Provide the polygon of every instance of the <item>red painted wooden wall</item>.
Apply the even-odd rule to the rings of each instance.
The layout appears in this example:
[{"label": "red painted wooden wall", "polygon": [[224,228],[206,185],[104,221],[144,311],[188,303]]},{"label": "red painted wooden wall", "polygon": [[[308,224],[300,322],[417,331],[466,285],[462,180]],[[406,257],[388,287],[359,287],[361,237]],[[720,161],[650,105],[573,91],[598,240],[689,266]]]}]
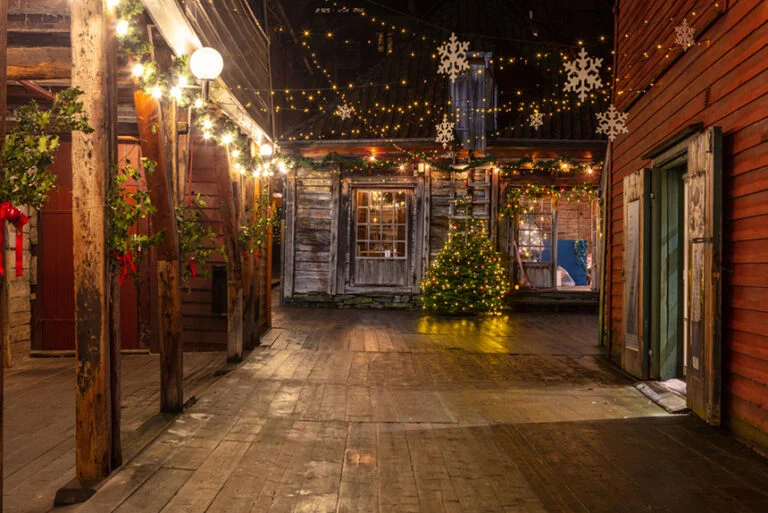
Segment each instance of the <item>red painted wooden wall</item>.
[{"label": "red painted wooden wall", "polygon": [[[617,4],[616,63],[618,82],[615,94],[617,108],[629,112],[628,134],[619,136],[613,146],[610,225],[612,245],[610,249],[609,312],[613,360],[620,361],[622,329],[622,267],[623,255],[622,178],[648,165],[641,156],[680,130],[696,122],[703,122],[705,126],[721,126],[724,134],[724,290],[724,422],[737,436],[768,448],[768,2],[761,0],[678,1],[658,0],[639,1],[619,0]],[[684,53],[674,45],[674,28],[684,17],[696,30],[697,45]]]},{"label": "red painted wooden wall", "polygon": [[[50,194],[49,200],[40,213],[39,242],[36,251],[38,258],[37,284],[34,288],[36,305],[33,309],[33,349],[48,350],[74,350],[74,282],[72,240],[72,196],[71,149],[70,142],[63,142],[52,167],[57,176],[57,189]],[[132,281],[128,278],[121,289],[121,344],[123,349],[139,349],[139,310],[144,321],[148,323],[149,307],[147,294],[139,294]],[[120,144],[118,157],[123,161],[129,158],[134,166],[139,162],[138,145]],[[139,229],[146,230],[146,225]]]}]

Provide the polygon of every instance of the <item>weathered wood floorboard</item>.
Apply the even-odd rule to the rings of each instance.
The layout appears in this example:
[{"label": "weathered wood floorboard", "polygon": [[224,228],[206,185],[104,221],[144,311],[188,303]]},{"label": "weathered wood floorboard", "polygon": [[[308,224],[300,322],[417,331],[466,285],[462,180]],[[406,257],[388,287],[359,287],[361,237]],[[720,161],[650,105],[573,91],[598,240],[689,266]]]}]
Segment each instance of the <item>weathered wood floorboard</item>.
[{"label": "weathered wood floorboard", "polygon": [[243,364],[214,384],[152,444],[78,510],[89,513],[199,511],[214,513],[364,512],[631,513],[764,512],[768,499],[768,463],[689,416],[670,416],[639,394],[629,381],[606,362],[596,346],[596,319],[590,316],[526,314],[494,319],[444,319],[406,312],[304,310],[275,307],[274,329]]}]

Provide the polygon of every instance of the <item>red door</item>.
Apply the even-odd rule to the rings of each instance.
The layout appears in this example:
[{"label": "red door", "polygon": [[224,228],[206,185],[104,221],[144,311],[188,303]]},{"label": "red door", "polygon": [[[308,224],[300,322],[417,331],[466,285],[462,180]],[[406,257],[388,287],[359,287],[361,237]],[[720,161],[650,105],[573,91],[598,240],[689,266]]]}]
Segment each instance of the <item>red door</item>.
[{"label": "red door", "polygon": [[[45,350],[74,350],[74,287],[73,256],[71,146],[69,142],[62,142],[61,148],[52,167],[57,176],[57,189],[49,195],[49,200],[40,213],[38,244],[36,251],[38,258],[38,268],[35,311],[36,337],[33,347]],[[121,291],[121,349],[139,349],[138,307],[139,295],[131,279],[126,279]],[[120,144],[119,153],[121,160],[127,156],[135,165],[138,161],[137,146]]]}]

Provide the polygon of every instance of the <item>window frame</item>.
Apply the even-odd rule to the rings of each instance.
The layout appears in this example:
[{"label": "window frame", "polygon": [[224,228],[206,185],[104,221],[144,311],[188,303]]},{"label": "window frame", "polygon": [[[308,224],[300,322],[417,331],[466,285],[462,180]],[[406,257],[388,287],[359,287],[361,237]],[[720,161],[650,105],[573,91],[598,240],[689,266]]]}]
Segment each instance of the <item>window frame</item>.
[{"label": "window frame", "polygon": [[[353,219],[352,242],[352,254],[354,259],[363,260],[398,261],[408,260],[410,247],[409,237],[411,220],[410,215],[411,201],[413,190],[409,188],[393,187],[378,187],[374,185],[353,187],[352,192],[354,196],[352,214]],[[371,193],[393,193],[392,210],[392,218],[395,222],[385,224],[383,214],[384,210],[388,205],[378,205],[378,210],[370,205],[360,206],[361,194],[369,194],[368,198],[372,198]],[[370,256],[370,243],[378,243],[389,244],[395,256]],[[376,227],[381,238],[385,228],[392,228],[392,239],[372,239],[371,226]],[[360,223],[360,215],[361,209],[367,211],[366,222]],[[378,212],[379,222],[371,223],[371,212]],[[366,239],[359,239],[361,225],[366,227]],[[367,255],[360,255],[360,243],[365,243]],[[403,194],[402,205],[397,205],[397,194]],[[402,212],[403,222],[397,222],[399,218],[398,213]],[[398,250],[399,244],[403,247],[402,256]],[[399,237],[400,227],[402,227],[402,238]]]}]

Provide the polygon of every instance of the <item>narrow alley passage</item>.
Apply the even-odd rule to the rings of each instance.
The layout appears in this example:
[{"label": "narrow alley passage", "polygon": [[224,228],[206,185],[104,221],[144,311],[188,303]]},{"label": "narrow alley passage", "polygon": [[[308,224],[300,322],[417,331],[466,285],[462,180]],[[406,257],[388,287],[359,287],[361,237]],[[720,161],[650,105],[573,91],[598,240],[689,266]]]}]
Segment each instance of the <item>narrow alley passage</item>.
[{"label": "narrow alley passage", "polygon": [[413,312],[276,308],[273,330],[243,364],[217,381],[151,445],[109,479],[91,500],[70,510],[88,512],[276,513],[281,512],[697,512],[764,512],[768,510],[768,462],[689,415],[670,416],[635,390],[631,381],[608,365],[596,344],[596,318],[581,314],[526,314],[480,320],[429,317]]}]

